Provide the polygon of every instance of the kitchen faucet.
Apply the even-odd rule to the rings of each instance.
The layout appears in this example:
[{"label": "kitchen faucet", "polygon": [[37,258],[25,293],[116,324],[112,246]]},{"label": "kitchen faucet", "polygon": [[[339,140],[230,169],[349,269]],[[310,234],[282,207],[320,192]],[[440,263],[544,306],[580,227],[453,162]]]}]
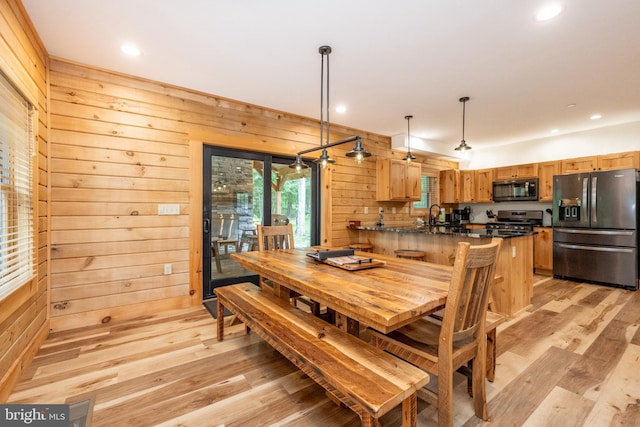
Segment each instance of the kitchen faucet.
[{"label": "kitchen faucet", "polygon": [[440,212],[441,208],[440,205],[436,204],[432,204],[429,209],[429,224],[431,225],[435,225],[437,216],[433,216],[432,213],[432,209],[433,207],[437,207],[438,208],[438,212]]}]

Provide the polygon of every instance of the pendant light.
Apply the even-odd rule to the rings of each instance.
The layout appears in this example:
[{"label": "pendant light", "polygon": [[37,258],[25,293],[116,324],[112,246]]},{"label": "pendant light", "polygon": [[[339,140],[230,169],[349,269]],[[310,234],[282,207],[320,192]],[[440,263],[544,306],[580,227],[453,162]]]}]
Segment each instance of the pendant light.
[{"label": "pendant light", "polygon": [[407,121],[407,138],[408,150],[406,156],[402,159],[410,163],[417,158],[414,157],[411,152],[410,133],[410,121],[413,117],[412,115],[408,115],[404,117]]},{"label": "pendant light", "polygon": [[471,149],[472,147],[468,146],[464,138],[465,122],[465,110],[466,102],[471,98],[467,97],[463,97],[458,100],[463,103],[463,111],[462,132],[462,138],[459,146],[454,149],[457,151],[461,151],[463,152]]},{"label": "pendant light", "polygon": [[[330,109],[329,100],[329,54],[333,51],[330,46],[323,45],[318,48],[322,58],[321,65],[320,130],[320,146],[298,152],[296,156],[296,160],[289,167],[294,168],[298,171],[309,167],[302,159],[301,155],[315,151],[322,150],[321,156],[313,161],[319,163],[324,169],[327,165],[336,162],[328,154],[327,148],[355,141],[356,143],[354,149],[346,153],[346,157],[353,157],[359,165],[364,158],[372,156],[363,148],[360,136],[354,136],[338,141],[330,143],[330,120],[329,113]],[[326,124],[324,120],[325,107],[324,103],[326,95]],[[326,58],[326,92],[324,83],[325,79],[325,56]],[[326,144],[324,137],[326,125]]]}]

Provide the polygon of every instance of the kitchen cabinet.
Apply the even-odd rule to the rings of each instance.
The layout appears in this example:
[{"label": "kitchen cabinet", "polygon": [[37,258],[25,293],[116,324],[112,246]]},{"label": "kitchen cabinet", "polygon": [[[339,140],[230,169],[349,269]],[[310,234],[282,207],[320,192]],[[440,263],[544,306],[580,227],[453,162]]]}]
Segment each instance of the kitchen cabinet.
[{"label": "kitchen cabinet", "polygon": [[640,152],[637,151],[633,152],[627,152],[603,155],[599,155],[597,163],[598,170],[611,170],[633,168],[640,169]]},{"label": "kitchen cabinet", "polygon": [[474,203],[491,202],[492,198],[493,168],[489,169],[471,170],[445,170],[440,172],[440,202],[444,204],[451,203]]},{"label": "kitchen cabinet", "polygon": [[451,204],[460,202],[460,170],[454,169],[440,171],[439,202],[442,204]]},{"label": "kitchen cabinet", "polygon": [[480,169],[474,171],[475,189],[474,202],[478,203],[487,202],[492,202],[493,195],[492,191],[494,187],[492,187],[494,179],[494,169],[493,168],[489,169]]},{"label": "kitchen cabinet", "polygon": [[421,199],[421,165],[418,163],[407,163],[406,161],[395,159],[382,159],[377,161],[376,166],[376,201],[416,201]]},{"label": "kitchen cabinet", "polygon": [[553,176],[560,174],[561,166],[560,161],[549,161],[547,162],[540,162],[537,167],[539,183],[538,185],[539,197],[539,201],[544,202],[553,201]]},{"label": "kitchen cabinet", "polygon": [[475,182],[475,170],[460,170],[460,186],[459,203],[468,203],[475,202],[476,195]]},{"label": "kitchen cabinet", "polygon": [[531,164],[526,164],[507,166],[496,168],[494,170],[494,179],[497,181],[502,180],[506,180],[516,178],[525,178],[536,177],[538,174],[538,163],[529,163]]},{"label": "kitchen cabinet", "polygon": [[592,171],[597,169],[597,156],[589,156],[585,157],[561,160],[561,173],[566,174]]},{"label": "kitchen cabinet", "polygon": [[553,270],[553,229],[550,227],[534,227],[534,232],[538,233],[534,235],[534,246],[533,250],[534,260],[534,269],[536,273],[545,274],[552,274]]},{"label": "kitchen cabinet", "polygon": [[493,169],[464,170],[452,169],[440,171],[440,203],[474,203],[491,202],[493,187]]},{"label": "kitchen cabinet", "polygon": [[564,174],[602,170],[611,170],[631,168],[640,169],[640,152],[634,151],[632,152],[626,152],[569,159],[561,160],[561,173]]}]

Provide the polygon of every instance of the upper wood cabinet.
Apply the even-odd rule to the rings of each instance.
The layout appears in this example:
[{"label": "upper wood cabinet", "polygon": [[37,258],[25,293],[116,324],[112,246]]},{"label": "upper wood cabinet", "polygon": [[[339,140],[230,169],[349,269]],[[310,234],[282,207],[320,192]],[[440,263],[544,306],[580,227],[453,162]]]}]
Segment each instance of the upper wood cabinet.
[{"label": "upper wood cabinet", "polygon": [[454,169],[440,171],[439,202],[442,204],[460,203],[460,170]]},{"label": "upper wood cabinet", "polygon": [[475,170],[460,170],[460,186],[459,203],[466,203],[475,202],[476,195],[475,180]]},{"label": "upper wood cabinet", "polygon": [[525,164],[501,167],[494,169],[494,178],[496,181],[512,179],[513,178],[527,178],[534,177],[538,176],[538,163],[532,163],[530,164]]},{"label": "upper wood cabinet", "polygon": [[472,170],[459,170],[445,170],[440,172],[440,203],[446,204],[457,203],[471,203],[476,201],[476,171]]},{"label": "upper wood cabinet", "polygon": [[560,174],[561,166],[560,161],[549,161],[547,162],[542,162],[538,164],[538,174],[539,182],[538,186],[539,196],[539,201],[553,201],[553,176]]},{"label": "upper wood cabinet", "polygon": [[593,171],[597,169],[597,156],[588,156],[590,157],[585,157],[561,160],[561,173],[566,174]]},{"label": "upper wood cabinet", "polygon": [[601,170],[611,170],[631,168],[640,169],[640,152],[634,151],[630,152],[614,153],[610,154],[569,159],[562,160],[561,174],[565,174],[594,171]]},{"label": "upper wood cabinet", "polygon": [[489,169],[471,170],[444,170],[440,172],[440,202],[444,204],[459,203],[471,203],[492,202],[492,185],[494,178],[493,174],[494,168]]},{"label": "upper wood cabinet", "polygon": [[406,161],[395,159],[382,159],[377,161],[376,166],[376,201],[416,201],[421,199],[421,165],[418,163],[407,163]]},{"label": "upper wood cabinet", "polygon": [[483,202],[492,202],[493,198],[492,199],[493,194],[492,193],[494,177],[494,168],[490,169],[480,169],[474,171],[475,189],[474,202],[480,203]]},{"label": "upper wood cabinet", "polygon": [[633,168],[640,169],[640,152],[636,151],[632,152],[627,152],[603,155],[599,155],[597,165],[599,170],[611,170]]}]

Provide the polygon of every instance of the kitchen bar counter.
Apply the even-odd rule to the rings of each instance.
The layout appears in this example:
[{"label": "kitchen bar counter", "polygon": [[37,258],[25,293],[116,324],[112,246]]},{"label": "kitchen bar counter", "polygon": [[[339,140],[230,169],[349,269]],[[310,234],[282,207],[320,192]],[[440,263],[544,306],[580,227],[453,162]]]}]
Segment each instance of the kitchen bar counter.
[{"label": "kitchen bar counter", "polygon": [[477,238],[488,238],[497,237],[507,239],[536,234],[533,232],[522,232],[517,234],[509,233],[502,233],[490,230],[474,228],[475,229],[468,229],[464,227],[458,227],[434,225],[427,225],[423,226],[349,226],[346,228],[353,230],[381,231],[385,232],[406,233],[417,233],[433,235],[440,235],[464,237]]},{"label": "kitchen bar counter", "polygon": [[533,291],[533,231],[520,234],[500,234],[496,232],[488,232],[484,229],[466,229],[427,225],[423,227],[413,226],[389,226],[385,227],[369,226],[348,226],[351,243],[368,243],[372,245],[374,253],[393,256],[397,249],[419,250],[426,253],[425,261],[445,265],[453,265],[458,242],[468,242],[473,245],[486,244],[494,237],[500,237],[504,239],[495,273],[505,279],[493,287],[494,310],[511,317],[526,309],[530,305]]}]

